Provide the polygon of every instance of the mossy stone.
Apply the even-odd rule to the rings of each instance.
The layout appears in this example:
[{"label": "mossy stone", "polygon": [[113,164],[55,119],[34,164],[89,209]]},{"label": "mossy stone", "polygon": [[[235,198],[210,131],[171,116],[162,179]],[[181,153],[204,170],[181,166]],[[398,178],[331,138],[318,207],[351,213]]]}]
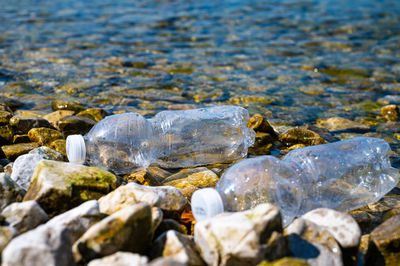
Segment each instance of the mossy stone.
[{"label": "mossy stone", "polygon": [[42,116],[42,117],[48,121],[54,126],[58,123],[57,122],[61,120],[62,118],[74,115],[75,113],[74,111],[68,110],[58,110],[53,112]]},{"label": "mossy stone", "polygon": [[279,136],[279,140],[283,143],[288,146],[291,146],[297,144],[303,144],[307,146],[314,145],[325,144],[326,142],[319,134],[313,131],[297,127],[290,129],[284,133],[280,135]]},{"label": "mossy stone", "polygon": [[6,111],[0,110],[0,125],[4,125],[8,124],[10,119],[12,116],[12,114],[11,113]]},{"label": "mossy stone", "polygon": [[31,141],[28,136],[27,134],[18,134],[13,136],[13,144],[24,143],[26,143],[31,142]]},{"label": "mossy stone", "polygon": [[52,141],[49,145],[49,147],[56,151],[57,151],[64,155],[64,157],[67,157],[66,150],[66,141],[63,139],[59,139]]},{"label": "mossy stone", "polygon": [[5,145],[1,147],[2,150],[6,157],[9,161],[13,161],[19,156],[23,154],[25,154],[34,149],[39,147],[39,144],[37,143],[18,143],[20,144]]},{"label": "mossy stone", "polygon": [[102,169],[75,164],[48,160],[41,160],[38,164],[32,177],[31,182],[23,201],[32,200],[36,200],[50,216],[60,213],[76,206],[85,201],[93,199],[97,199],[115,189],[117,185],[117,180],[116,176]]},{"label": "mossy stone", "polygon": [[89,118],[80,116],[69,116],[63,118],[57,122],[57,126],[60,131],[66,136],[74,134],[86,134],[96,123],[97,122]]},{"label": "mossy stone", "polygon": [[17,116],[13,116],[10,120],[9,123],[16,131],[20,133],[25,134],[32,128],[43,127],[47,127],[47,128],[51,127],[50,123],[46,120],[37,116],[29,115],[15,115]]},{"label": "mossy stone", "polygon": [[286,257],[284,258],[270,262],[268,261],[263,261],[256,266],[309,266],[309,264],[305,261],[301,259],[297,258]]},{"label": "mossy stone", "polygon": [[28,135],[29,139],[33,142],[37,142],[41,145],[48,144],[57,139],[59,139],[63,138],[63,137],[62,133],[56,130],[47,128],[31,128],[33,129],[29,130]]}]

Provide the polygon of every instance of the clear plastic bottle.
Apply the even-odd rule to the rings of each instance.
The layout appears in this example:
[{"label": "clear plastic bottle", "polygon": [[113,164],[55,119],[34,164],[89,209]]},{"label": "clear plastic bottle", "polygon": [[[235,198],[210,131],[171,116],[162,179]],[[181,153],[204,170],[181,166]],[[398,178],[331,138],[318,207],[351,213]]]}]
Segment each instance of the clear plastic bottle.
[{"label": "clear plastic bottle", "polygon": [[82,163],[86,160],[91,165],[109,169],[118,174],[128,173],[141,168],[145,168],[154,163],[166,168],[173,168],[188,167],[235,160],[246,156],[248,148],[254,143],[255,132],[247,127],[249,115],[246,109],[236,106],[219,106],[207,108],[175,111],[162,111],[149,120],[136,113],[127,113],[109,116],[95,125],[85,137],[78,135],[72,135],[67,138],[67,154],[70,162]]},{"label": "clear plastic bottle", "polygon": [[307,147],[291,151],[281,160],[271,156],[264,156],[243,160],[230,167],[219,180],[215,189],[199,190],[194,193],[191,201],[193,213],[196,219],[201,220],[212,216],[224,210],[229,211],[239,211],[251,208],[262,202],[267,202],[280,206],[285,226],[295,218],[313,209],[321,207],[331,208],[341,211],[349,211],[377,201],[397,185],[399,178],[399,171],[390,165],[389,157],[391,150],[387,142],[381,139],[365,137],[357,137],[338,142]]}]

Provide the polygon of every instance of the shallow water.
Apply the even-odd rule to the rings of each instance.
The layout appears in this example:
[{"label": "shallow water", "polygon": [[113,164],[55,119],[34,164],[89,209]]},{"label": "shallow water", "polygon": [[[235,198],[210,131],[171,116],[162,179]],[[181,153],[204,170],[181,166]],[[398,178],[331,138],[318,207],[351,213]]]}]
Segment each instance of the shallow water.
[{"label": "shallow water", "polygon": [[103,0],[81,1],[10,1],[0,0],[0,94],[15,97],[27,103],[24,108],[49,111],[51,99],[60,98],[76,100],[92,107],[101,107],[111,111],[128,110],[150,115],[160,110],[227,104],[237,104],[248,108],[251,113],[260,112],[268,116],[274,123],[292,125],[315,122],[316,118],[340,116],[373,124],[381,106],[388,103],[400,103],[400,0],[381,0],[260,1],[197,1],[187,0],[115,1]]}]

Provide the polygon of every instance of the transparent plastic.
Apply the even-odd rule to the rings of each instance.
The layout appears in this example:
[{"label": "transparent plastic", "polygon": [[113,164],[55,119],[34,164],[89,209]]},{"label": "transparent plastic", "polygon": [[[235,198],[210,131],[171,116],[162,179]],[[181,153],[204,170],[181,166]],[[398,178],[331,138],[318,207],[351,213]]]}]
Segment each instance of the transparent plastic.
[{"label": "transparent plastic", "polygon": [[[149,120],[136,113],[125,113],[107,117],[96,124],[84,138],[86,149],[86,159],[90,165],[109,169],[118,174],[128,173],[138,169],[145,168],[154,163],[166,168],[172,168],[189,167],[236,160],[245,157],[249,146],[253,145],[255,137],[255,132],[247,127],[249,115],[246,109],[236,106],[220,106],[214,107],[188,110],[170,111],[162,111]],[[77,149],[72,143],[69,149]]]},{"label": "transparent plastic", "polygon": [[[225,211],[240,211],[252,208],[261,203],[268,202],[280,207],[284,225],[290,223],[293,219],[311,210],[322,207],[330,208],[342,211],[349,211],[377,201],[397,185],[399,178],[399,170],[391,167],[389,158],[391,151],[389,144],[381,139],[365,137],[358,137],[338,142],[307,147],[291,151],[281,160],[271,156],[264,156],[243,160],[230,167],[219,180],[215,189],[219,194],[223,203]],[[204,219],[208,214],[203,214],[199,219]],[[198,204],[192,202],[192,206]],[[203,211],[200,206],[198,210]]]}]

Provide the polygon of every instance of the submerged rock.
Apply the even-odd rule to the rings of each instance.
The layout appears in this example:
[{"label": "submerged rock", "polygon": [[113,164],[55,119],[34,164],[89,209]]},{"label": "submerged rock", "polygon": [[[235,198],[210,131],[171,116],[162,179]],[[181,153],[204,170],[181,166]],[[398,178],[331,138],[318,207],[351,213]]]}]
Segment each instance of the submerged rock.
[{"label": "submerged rock", "polygon": [[61,119],[57,122],[56,127],[66,136],[74,134],[86,134],[96,123],[97,122],[89,118],[80,116],[69,116]]},{"label": "submerged rock", "polygon": [[288,146],[291,146],[297,144],[303,144],[308,146],[313,145],[325,144],[326,142],[319,134],[313,131],[297,127],[287,130],[286,132],[279,135],[279,140],[283,143]]},{"label": "submerged rock", "polygon": [[399,120],[399,109],[397,105],[393,104],[384,106],[380,109],[380,113],[385,120],[395,122]]},{"label": "submerged rock", "polygon": [[244,212],[228,213],[224,213],[209,219],[198,222],[195,226],[194,238],[202,257],[208,265],[229,265],[233,264],[242,265],[254,265],[266,259],[271,260],[277,259],[285,256],[288,252],[286,242],[282,234],[282,221],[278,208],[269,204],[261,204],[255,208]]},{"label": "submerged rock", "polygon": [[39,128],[44,127],[48,128],[51,127],[50,123],[46,120],[40,117],[32,115],[15,115],[10,119],[9,124],[17,131],[21,133],[28,133],[29,130],[33,128]]},{"label": "submerged rock", "polygon": [[115,189],[117,185],[117,180],[116,176],[106,171],[92,167],[88,167],[81,165],[56,161],[42,160],[38,164],[32,178],[28,191],[24,198],[24,201],[31,200],[36,200],[44,209],[48,215],[53,216],[74,207],[87,200],[93,199],[97,199]]},{"label": "submerged rock", "polygon": [[99,108],[89,108],[85,110],[78,113],[77,116],[84,116],[89,115],[88,117],[98,122],[104,118],[107,114],[108,113],[104,110]]}]

